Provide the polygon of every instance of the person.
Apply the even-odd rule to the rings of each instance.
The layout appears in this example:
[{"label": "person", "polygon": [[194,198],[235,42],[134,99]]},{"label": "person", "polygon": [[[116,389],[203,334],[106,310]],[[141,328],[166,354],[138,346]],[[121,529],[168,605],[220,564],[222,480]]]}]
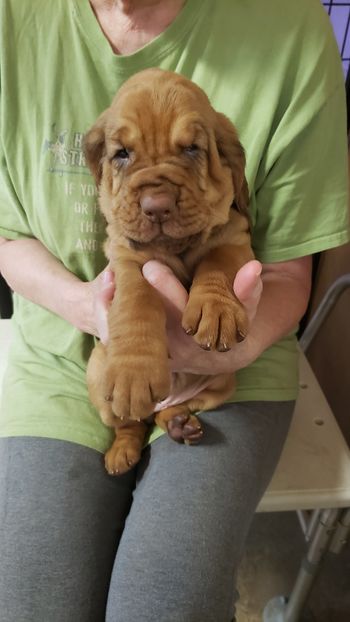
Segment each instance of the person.
[{"label": "person", "polygon": [[[0,270],[14,292],[13,339],[2,394],[0,429],[0,598],[3,622],[130,622],[229,622],[235,617],[235,579],[254,512],[276,466],[288,430],[297,393],[296,329],[310,297],[312,254],[347,242],[347,159],[344,83],[339,56],[327,16],[318,0],[253,0],[249,2],[194,0],[46,0],[1,1],[1,107]],[[113,278],[103,253],[104,223],[98,209],[97,191],[85,162],[82,147],[84,135],[124,81],[139,70],[154,66],[182,73],[204,88],[214,108],[226,114],[235,124],[246,153],[253,246],[256,258],[240,270],[232,286],[249,313],[250,327],[247,338],[226,354],[202,351],[179,327],[188,294],[167,268],[153,261],[144,266],[144,276],[162,295],[167,308],[169,347],[173,369],[198,373],[237,372],[237,390],[230,403],[200,415],[205,431],[203,442],[194,447],[178,444],[156,430],[138,465],[120,478],[107,475],[102,457],[111,440],[111,431],[103,425],[88,399],[85,376],[86,363],[96,337],[108,340],[108,305],[114,294]]]}]

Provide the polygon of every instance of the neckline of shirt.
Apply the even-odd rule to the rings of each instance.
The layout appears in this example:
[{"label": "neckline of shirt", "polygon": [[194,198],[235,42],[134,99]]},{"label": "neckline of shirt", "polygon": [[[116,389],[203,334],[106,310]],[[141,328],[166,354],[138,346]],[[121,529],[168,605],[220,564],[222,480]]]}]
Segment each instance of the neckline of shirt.
[{"label": "neckline of shirt", "polygon": [[114,52],[98,23],[91,7],[89,0],[73,0],[72,7],[73,16],[88,43],[91,53],[98,63],[111,63],[115,72],[127,74],[134,70],[155,66],[176,47],[188,34],[207,7],[209,0],[187,0],[177,16],[165,31],[141,48],[130,55],[119,55]]}]

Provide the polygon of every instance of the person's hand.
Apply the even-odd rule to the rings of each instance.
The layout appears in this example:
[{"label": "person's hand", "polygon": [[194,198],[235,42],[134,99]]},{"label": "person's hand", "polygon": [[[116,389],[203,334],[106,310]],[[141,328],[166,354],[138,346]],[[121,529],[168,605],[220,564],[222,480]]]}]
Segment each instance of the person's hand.
[{"label": "person's hand", "polygon": [[[187,302],[188,295],[186,290],[167,266],[156,261],[150,261],[145,264],[143,271],[144,276],[159,292],[163,298],[167,311],[167,327],[172,371],[187,371],[191,373],[217,373],[227,370],[228,357],[223,353],[205,352],[194,342],[193,338],[185,334],[181,325],[182,314]],[[108,311],[114,296],[115,290],[114,274],[108,267],[88,284],[92,298],[93,316],[91,333],[99,337],[104,344],[108,342]],[[250,324],[254,319],[262,292],[261,265],[258,261],[254,260],[244,265],[237,274],[233,286],[234,292],[245,307]],[[236,348],[242,351],[242,344],[237,344]],[[241,366],[240,361],[237,368]]]},{"label": "person's hand", "polygon": [[262,267],[261,263],[255,259],[246,263],[237,273],[233,285],[233,290],[238,299],[244,306],[248,316],[249,324],[251,324],[256,314],[260,299],[262,294],[263,286],[261,277]]},{"label": "person's hand", "polygon": [[102,343],[106,344],[108,340],[108,314],[109,308],[114,296],[115,288],[114,274],[108,265],[94,280],[87,284],[88,285],[91,297],[92,311],[92,328],[91,333],[100,338]]},{"label": "person's hand", "polygon": [[[211,374],[229,372],[244,366],[244,362],[249,363],[249,353],[245,353],[249,339],[249,333],[245,341],[236,345],[233,350],[227,353],[210,352],[204,351],[196,344],[192,337],[185,334],[181,325],[182,314],[187,302],[188,295],[185,289],[168,267],[156,261],[148,261],[143,268],[143,274],[150,284],[158,290],[162,297],[167,310],[167,328],[172,371],[183,371],[199,374]],[[261,265],[257,260],[252,260],[243,266],[237,274],[233,286],[234,292],[246,309],[250,324],[254,320],[262,292]],[[235,358],[231,356],[233,352],[236,353]]]}]

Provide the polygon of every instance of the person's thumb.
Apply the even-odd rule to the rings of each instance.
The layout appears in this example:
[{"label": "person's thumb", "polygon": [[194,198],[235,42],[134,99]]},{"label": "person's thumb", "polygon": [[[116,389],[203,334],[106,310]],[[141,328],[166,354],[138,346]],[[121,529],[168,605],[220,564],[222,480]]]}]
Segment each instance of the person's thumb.
[{"label": "person's thumb", "polygon": [[260,300],[263,288],[263,284],[261,278],[262,266],[260,262],[256,260],[251,260],[241,267],[237,273],[233,285],[234,293],[246,309],[251,320],[255,315],[258,304]]},{"label": "person's thumb", "polygon": [[159,292],[163,299],[165,304],[173,310],[176,309],[177,312],[182,314],[188,299],[188,295],[186,290],[169,267],[155,260],[152,260],[143,265],[143,277]]}]

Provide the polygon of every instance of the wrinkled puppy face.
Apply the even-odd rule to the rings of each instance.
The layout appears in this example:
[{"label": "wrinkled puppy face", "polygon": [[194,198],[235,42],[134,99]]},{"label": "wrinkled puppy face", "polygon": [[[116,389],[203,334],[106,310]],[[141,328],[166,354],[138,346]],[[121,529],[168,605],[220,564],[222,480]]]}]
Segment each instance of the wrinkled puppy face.
[{"label": "wrinkled puppy face", "polygon": [[227,118],[214,111],[203,91],[180,75],[156,69],[137,73],[122,86],[111,105],[100,117],[85,138],[85,150],[87,161],[100,188],[100,205],[112,230],[134,244],[159,243],[176,252],[183,252],[194,239],[205,241],[214,227],[227,223],[231,206],[234,201],[239,211],[245,212],[247,205],[247,187],[244,176],[244,153],[233,126]]}]

